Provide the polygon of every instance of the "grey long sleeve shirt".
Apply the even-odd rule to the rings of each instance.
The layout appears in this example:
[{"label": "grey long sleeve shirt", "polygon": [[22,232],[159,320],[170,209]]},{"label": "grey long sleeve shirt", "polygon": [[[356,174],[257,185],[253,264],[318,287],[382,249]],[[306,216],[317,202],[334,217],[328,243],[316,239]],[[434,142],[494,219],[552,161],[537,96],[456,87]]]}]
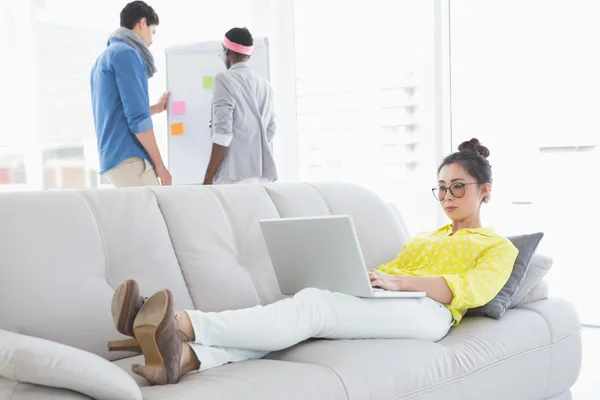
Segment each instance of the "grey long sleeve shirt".
[{"label": "grey long sleeve shirt", "polygon": [[268,82],[250,69],[246,62],[234,64],[227,72],[215,76],[213,84],[213,113],[212,122],[213,142],[224,147],[228,147],[225,156],[214,177],[214,182],[237,181],[250,178],[268,179],[273,181],[277,180],[277,172],[273,155],[273,140],[276,131],[275,116],[272,89]]}]

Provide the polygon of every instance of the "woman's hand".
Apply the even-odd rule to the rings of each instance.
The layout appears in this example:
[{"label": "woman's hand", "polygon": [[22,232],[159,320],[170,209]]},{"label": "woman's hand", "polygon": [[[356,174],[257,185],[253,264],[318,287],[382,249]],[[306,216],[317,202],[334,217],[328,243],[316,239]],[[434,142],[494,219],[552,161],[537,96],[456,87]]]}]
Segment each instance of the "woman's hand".
[{"label": "woman's hand", "polygon": [[386,273],[380,271],[376,269],[370,269],[368,272],[372,287],[384,289],[384,290],[397,291],[405,290],[403,277],[399,275],[390,275]]}]

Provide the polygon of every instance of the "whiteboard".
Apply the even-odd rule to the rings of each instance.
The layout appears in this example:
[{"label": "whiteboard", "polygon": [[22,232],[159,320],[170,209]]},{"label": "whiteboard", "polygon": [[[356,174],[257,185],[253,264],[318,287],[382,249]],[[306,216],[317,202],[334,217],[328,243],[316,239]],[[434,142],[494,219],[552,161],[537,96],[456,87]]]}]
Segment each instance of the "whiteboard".
[{"label": "whiteboard", "polygon": [[[168,168],[172,176],[172,184],[202,184],[212,149],[212,129],[210,125],[212,114],[212,87],[208,84],[212,77],[227,70],[219,55],[222,50],[221,42],[210,42],[173,46],[166,49],[166,67],[167,89],[171,93],[167,108]],[[270,81],[269,58],[269,47],[267,38],[254,39],[254,52],[247,63],[257,74]],[[174,110],[178,102],[185,102],[185,112]],[[183,134],[178,134],[179,124],[183,124]]]}]

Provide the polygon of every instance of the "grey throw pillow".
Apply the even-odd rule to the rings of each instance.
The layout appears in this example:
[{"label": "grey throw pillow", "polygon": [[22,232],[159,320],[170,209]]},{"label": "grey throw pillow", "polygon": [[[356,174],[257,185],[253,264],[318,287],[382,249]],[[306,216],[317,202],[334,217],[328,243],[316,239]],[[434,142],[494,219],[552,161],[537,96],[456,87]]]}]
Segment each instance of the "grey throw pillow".
[{"label": "grey throw pillow", "polygon": [[483,306],[468,310],[467,315],[473,316],[480,315],[485,315],[494,318],[499,318],[503,316],[507,309],[515,305],[528,270],[531,258],[534,254],[544,234],[540,232],[539,233],[527,234],[507,237],[519,251],[511,274],[506,284],[492,301]]}]

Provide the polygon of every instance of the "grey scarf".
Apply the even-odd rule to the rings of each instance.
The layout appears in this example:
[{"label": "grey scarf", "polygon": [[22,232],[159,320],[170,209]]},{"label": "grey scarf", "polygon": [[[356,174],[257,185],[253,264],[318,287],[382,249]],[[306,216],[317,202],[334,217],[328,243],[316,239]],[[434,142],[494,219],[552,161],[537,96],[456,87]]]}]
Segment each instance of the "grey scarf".
[{"label": "grey scarf", "polygon": [[122,27],[114,31],[110,36],[110,38],[115,38],[123,41],[131,46],[137,50],[142,56],[146,62],[146,67],[147,77],[151,78],[157,70],[154,62],[154,58],[148,47],[138,35],[131,30],[123,27]]}]

